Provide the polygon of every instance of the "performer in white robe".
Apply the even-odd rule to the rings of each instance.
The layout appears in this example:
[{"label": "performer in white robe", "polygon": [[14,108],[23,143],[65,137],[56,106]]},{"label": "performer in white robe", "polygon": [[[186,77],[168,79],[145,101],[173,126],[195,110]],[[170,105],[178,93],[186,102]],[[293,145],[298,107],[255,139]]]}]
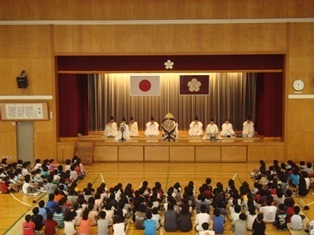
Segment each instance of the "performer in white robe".
[{"label": "performer in white robe", "polygon": [[159,124],[156,122],[155,122],[153,117],[152,116],[150,122],[146,123],[146,127],[145,134],[147,137],[155,137],[159,135],[160,134],[159,131]]},{"label": "performer in white robe", "polygon": [[130,136],[139,136],[138,128],[138,124],[131,115],[130,120],[128,127],[129,125],[129,130]]},{"label": "performer in white robe", "polygon": [[125,141],[130,140],[129,127],[126,123],[126,120],[123,116],[123,119],[120,125],[119,124],[119,129],[117,134],[116,135],[114,139],[116,141]]},{"label": "performer in white robe", "polygon": [[207,125],[205,134],[203,138],[204,139],[211,139],[211,136],[215,136],[215,139],[219,138],[218,137],[218,126],[214,123],[214,119],[213,118],[209,121],[211,122]]},{"label": "performer in white robe", "polygon": [[225,122],[222,126],[222,131],[220,132],[220,136],[226,137],[230,137],[234,135],[233,125],[230,122],[229,118],[227,118]]},{"label": "performer in white robe", "polygon": [[242,130],[243,137],[253,137],[255,133],[254,123],[251,120],[250,116],[248,116],[246,120],[243,124],[243,132]]},{"label": "performer in white robe", "polygon": [[191,122],[189,128],[189,135],[192,136],[199,136],[203,135],[203,126],[202,122],[199,121],[197,116],[196,116],[194,121]]},{"label": "performer in white robe", "polygon": [[115,137],[118,132],[117,124],[114,120],[114,118],[111,114],[110,121],[106,124],[104,132],[104,136],[109,137]]}]

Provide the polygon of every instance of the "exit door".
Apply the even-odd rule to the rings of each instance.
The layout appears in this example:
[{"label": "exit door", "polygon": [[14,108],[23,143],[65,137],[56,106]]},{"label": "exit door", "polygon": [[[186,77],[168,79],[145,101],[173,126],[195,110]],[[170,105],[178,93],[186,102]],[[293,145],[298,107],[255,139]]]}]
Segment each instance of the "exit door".
[{"label": "exit door", "polygon": [[34,162],[34,123],[32,122],[17,122],[17,146],[18,160],[20,160]]}]

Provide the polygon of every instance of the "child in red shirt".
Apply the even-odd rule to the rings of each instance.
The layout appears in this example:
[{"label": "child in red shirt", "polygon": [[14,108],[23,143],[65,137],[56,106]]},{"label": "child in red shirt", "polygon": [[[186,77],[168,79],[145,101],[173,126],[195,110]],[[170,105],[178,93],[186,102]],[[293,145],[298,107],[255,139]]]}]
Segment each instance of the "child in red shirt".
[{"label": "child in red shirt", "polygon": [[35,234],[34,229],[35,231],[35,225],[31,220],[31,214],[30,216],[29,214],[25,216],[25,222],[23,222],[22,227],[23,235],[33,235]]},{"label": "child in red shirt", "polygon": [[54,219],[53,221],[53,215],[52,213],[48,213],[47,216],[47,220],[45,221],[45,225],[44,234],[47,235],[55,235],[56,233],[56,228],[58,224]]}]

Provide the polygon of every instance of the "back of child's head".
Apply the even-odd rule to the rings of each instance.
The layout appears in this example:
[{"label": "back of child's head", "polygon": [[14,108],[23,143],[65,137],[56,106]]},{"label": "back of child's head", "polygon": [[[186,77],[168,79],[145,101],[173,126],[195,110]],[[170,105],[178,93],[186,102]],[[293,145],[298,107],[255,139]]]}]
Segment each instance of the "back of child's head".
[{"label": "back of child's head", "polygon": [[60,213],[62,213],[62,207],[58,206],[55,208],[55,212],[59,214]]},{"label": "back of child's head", "polygon": [[152,212],[151,211],[147,211],[146,213],[146,217],[147,219],[151,219],[152,217]]},{"label": "back of child's head", "polygon": [[211,178],[206,178],[206,182],[205,180],[206,184],[209,184],[207,185],[211,184],[212,181]]},{"label": "back of child's head", "polygon": [[244,220],[246,220],[247,217],[245,213],[242,213],[239,215],[239,219]]},{"label": "back of child's head", "polygon": [[71,212],[67,213],[66,213],[64,217],[65,222],[66,221],[70,221],[74,220],[74,214]]},{"label": "back of child's head", "polygon": [[272,201],[269,197],[266,201],[266,205],[269,206],[271,206],[272,202]]},{"label": "back of child's head", "polygon": [[174,209],[174,205],[172,203],[168,203],[167,209],[169,210],[173,210]]},{"label": "back of child's head", "polygon": [[293,193],[291,189],[287,189],[286,191],[286,195],[287,197],[291,197]]},{"label": "back of child's head", "polygon": [[67,159],[65,163],[66,165],[70,165],[71,164],[71,160],[69,159]]},{"label": "back of child's head", "polygon": [[106,217],[106,212],[105,211],[101,211],[100,213],[99,211],[99,216],[101,219],[105,219]]},{"label": "back of child's head", "polygon": [[53,214],[52,213],[48,213],[47,216],[47,220],[52,220],[53,218]]},{"label": "back of child's head", "polygon": [[202,224],[203,231],[204,230],[208,230],[209,228],[209,223],[206,222]]},{"label": "back of child's head", "polygon": [[32,211],[34,215],[37,215],[39,212],[39,208],[38,207],[34,207]]},{"label": "back of child's head", "polygon": [[24,181],[28,183],[30,180],[30,175],[25,175],[24,180]]},{"label": "back of child's head", "polygon": [[278,206],[278,207],[280,211],[284,211],[285,207],[286,206],[282,203],[281,202]]},{"label": "back of child's head", "polygon": [[158,215],[158,208],[156,207],[155,206],[152,210],[152,214],[156,215],[157,213]]},{"label": "back of child's head", "polygon": [[88,208],[90,211],[93,210],[94,206],[94,204],[92,203],[88,203]]},{"label": "back of child's head", "polygon": [[294,214],[299,214],[300,210],[300,207],[298,206],[294,206]]},{"label": "back of child's head", "polygon": [[182,207],[181,212],[181,214],[188,214],[190,212],[189,209],[190,208],[189,204],[182,204],[181,209]]},{"label": "back of child's head", "polygon": [[28,214],[25,216],[25,221],[28,222],[30,222],[32,216]]},{"label": "back of child's head", "polygon": [[85,209],[82,214],[82,219],[84,220],[88,220],[89,210],[87,209]]},{"label": "back of child's head", "polygon": [[201,205],[200,210],[201,213],[206,213],[207,208],[206,207],[205,205]]},{"label": "back of child's head", "polygon": [[257,220],[259,221],[263,221],[264,215],[263,217],[263,213],[259,213],[257,216]]},{"label": "back of child's head", "polygon": [[214,210],[214,215],[216,216],[220,216],[221,212],[220,213],[220,209],[216,208]]},{"label": "back of child's head", "polygon": [[251,205],[248,209],[250,215],[255,215],[256,213],[256,207],[253,205]]},{"label": "back of child's head", "polygon": [[234,206],[234,210],[236,213],[240,213],[241,211],[241,206],[240,205],[236,205]]}]

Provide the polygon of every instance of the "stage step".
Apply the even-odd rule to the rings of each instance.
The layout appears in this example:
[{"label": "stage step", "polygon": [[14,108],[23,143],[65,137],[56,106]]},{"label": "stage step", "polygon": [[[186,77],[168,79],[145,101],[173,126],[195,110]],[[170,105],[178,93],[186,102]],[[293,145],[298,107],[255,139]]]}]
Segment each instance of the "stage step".
[{"label": "stage step", "polygon": [[93,161],[94,143],[92,142],[76,142],[75,148],[75,152],[78,157],[81,158],[83,164],[91,164]]}]

